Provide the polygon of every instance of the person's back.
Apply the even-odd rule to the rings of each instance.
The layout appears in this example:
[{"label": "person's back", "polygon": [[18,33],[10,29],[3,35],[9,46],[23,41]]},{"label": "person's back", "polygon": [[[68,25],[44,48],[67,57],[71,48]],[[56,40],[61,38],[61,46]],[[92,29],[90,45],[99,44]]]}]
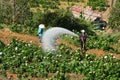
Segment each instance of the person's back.
[{"label": "person's back", "polygon": [[79,37],[80,39],[80,44],[81,50],[86,50],[86,36],[87,38],[85,31],[86,30],[81,30],[81,33]]},{"label": "person's back", "polygon": [[40,24],[38,30],[39,41],[41,42],[41,39],[43,35],[43,29],[45,28],[44,24]]},{"label": "person's back", "polygon": [[85,33],[81,33],[80,36],[80,40],[83,42],[87,41],[86,40],[86,34]]},{"label": "person's back", "polygon": [[44,29],[40,28],[39,27],[38,32],[39,37],[42,37],[43,31],[43,30]]}]

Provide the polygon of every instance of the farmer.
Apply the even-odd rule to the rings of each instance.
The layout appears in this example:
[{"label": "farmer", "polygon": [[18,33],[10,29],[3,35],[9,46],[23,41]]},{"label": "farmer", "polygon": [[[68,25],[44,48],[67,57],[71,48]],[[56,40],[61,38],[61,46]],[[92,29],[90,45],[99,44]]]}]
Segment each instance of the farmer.
[{"label": "farmer", "polygon": [[79,37],[80,39],[80,48],[82,51],[86,50],[86,35],[85,30],[81,30],[81,33]]},{"label": "farmer", "polygon": [[45,25],[44,24],[40,24],[39,27],[38,32],[39,40],[41,43],[41,39],[43,35],[43,31],[45,27]]}]

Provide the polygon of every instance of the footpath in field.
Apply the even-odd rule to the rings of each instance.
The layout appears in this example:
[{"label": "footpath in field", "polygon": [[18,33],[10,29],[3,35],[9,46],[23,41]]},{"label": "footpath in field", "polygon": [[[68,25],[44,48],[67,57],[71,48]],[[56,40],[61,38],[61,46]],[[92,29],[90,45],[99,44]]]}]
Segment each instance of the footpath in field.
[{"label": "footpath in field", "polygon": [[39,46],[39,42],[37,37],[35,36],[28,35],[16,33],[11,31],[7,28],[3,28],[5,29],[0,30],[0,40],[2,40],[6,45],[9,44],[10,39],[13,38],[18,39],[20,41],[25,41],[23,42],[30,43],[31,42],[36,45]]}]

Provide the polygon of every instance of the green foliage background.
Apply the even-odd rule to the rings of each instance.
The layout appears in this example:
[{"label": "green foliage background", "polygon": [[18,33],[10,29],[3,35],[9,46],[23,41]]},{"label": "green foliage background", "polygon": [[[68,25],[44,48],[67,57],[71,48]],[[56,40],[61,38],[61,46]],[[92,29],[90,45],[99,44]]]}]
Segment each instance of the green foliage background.
[{"label": "green foliage background", "polygon": [[116,30],[120,30],[120,1],[118,0],[116,0],[115,4],[112,9],[111,14],[109,18],[109,25],[111,28]]},{"label": "green foliage background", "polygon": [[[66,76],[66,74],[71,73],[79,74],[83,74],[85,76],[80,79],[84,80],[88,80],[93,79],[97,80],[98,79],[103,80],[101,79],[115,80],[119,79],[120,72],[119,74],[120,68],[120,60],[115,58],[113,55],[106,55],[100,58],[95,58],[95,55],[90,54],[86,53],[81,53],[81,51],[79,49],[74,51],[71,51],[71,49],[69,47],[62,44],[59,45],[58,47],[59,47],[58,51],[56,55],[53,55],[54,52],[43,53],[41,48],[38,48],[37,46],[30,44],[28,44],[24,42],[20,42],[14,39],[13,38],[10,42],[10,43],[8,46],[4,46],[1,50],[0,48],[0,73],[4,75],[6,75],[6,70],[8,70],[12,73],[18,74],[17,75],[19,79],[28,79],[28,76],[37,77],[39,80],[39,77],[48,78],[49,73],[53,73],[53,78],[52,76],[50,80],[61,79],[69,80],[69,76]],[[2,43],[0,43],[0,46],[4,44]]]},{"label": "green foliage background", "polygon": [[[52,26],[52,27],[57,26],[63,27],[68,29],[71,30],[75,30],[80,31],[80,29],[85,29],[89,31],[88,29],[88,25],[89,27],[92,26],[83,19],[84,18],[76,19],[74,18],[72,14],[69,14],[69,10],[60,9],[59,10],[60,1],[62,0],[47,0],[49,1],[43,0],[11,0],[12,1],[5,0],[1,0],[0,5],[1,3],[0,10],[0,14],[1,12],[0,19],[1,19],[0,23],[5,24],[6,24],[11,27],[9,28],[13,31],[24,33],[25,32],[33,34],[30,29],[31,28],[35,30],[36,30],[37,29],[39,24],[44,23],[48,28]],[[97,0],[95,2],[90,0],[88,3],[88,5],[92,6],[97,8],[98,4],[97,6],[98,3],[104,4],[103,5],[99,5],[100,7],[104,7],[108,4],[106,4],[106,0],[102,0],[102,3],[101,0],[97,1]],[[61,1],[70,2],[75,2],[82,1],[80,0],[63,0]],[[31,13],[30,8],[36,8],[37,10],[37,12],[32,12]],[[52,12],[47,9],[51,9],[53,10]],[[43,10],[43,11],[39,9],[40,8],[44,9]],[[91,5],[93,3],[96,5]],[[69,9],[69,7],[67,8]],[[14,24],[14,28],[13,26]],[[35,32],[37,31],[33,31]],[[83,1],[85,0],[82,0]],[[41,6],[43,7],[40,7]]]}]

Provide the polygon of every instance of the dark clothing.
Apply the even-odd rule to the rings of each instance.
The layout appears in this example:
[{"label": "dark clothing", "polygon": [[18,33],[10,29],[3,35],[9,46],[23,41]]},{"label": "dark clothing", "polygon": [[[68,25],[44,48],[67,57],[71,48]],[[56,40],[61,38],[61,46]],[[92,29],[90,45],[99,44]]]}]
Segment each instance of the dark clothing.
[{"label": "dark clothing", "polygon": [[83,34],[81,33],[79,37],[80,39],[80,44],[81,50],[86,50],[86,37],[87,37],[85,33]]},{"label": "dark clothing", "polygon": [[82,50],[86,50],[86,42],[82,42],[81,40],[80,45],[80,49]]},{"label": "dark clothing", "polygon": [[102,18],[98,17],[97,17],[93,22],[95,26],[95,29],[101,30],[105,30],[103,29],[107,26],[107,22],[100,19]]},{"label": "dark clothing", "polygon": [[86,42],[86,37],[87,37],[85,33],[83,34],[81,33],[79,37],[80,37],[80,41],[85,42]]}]

